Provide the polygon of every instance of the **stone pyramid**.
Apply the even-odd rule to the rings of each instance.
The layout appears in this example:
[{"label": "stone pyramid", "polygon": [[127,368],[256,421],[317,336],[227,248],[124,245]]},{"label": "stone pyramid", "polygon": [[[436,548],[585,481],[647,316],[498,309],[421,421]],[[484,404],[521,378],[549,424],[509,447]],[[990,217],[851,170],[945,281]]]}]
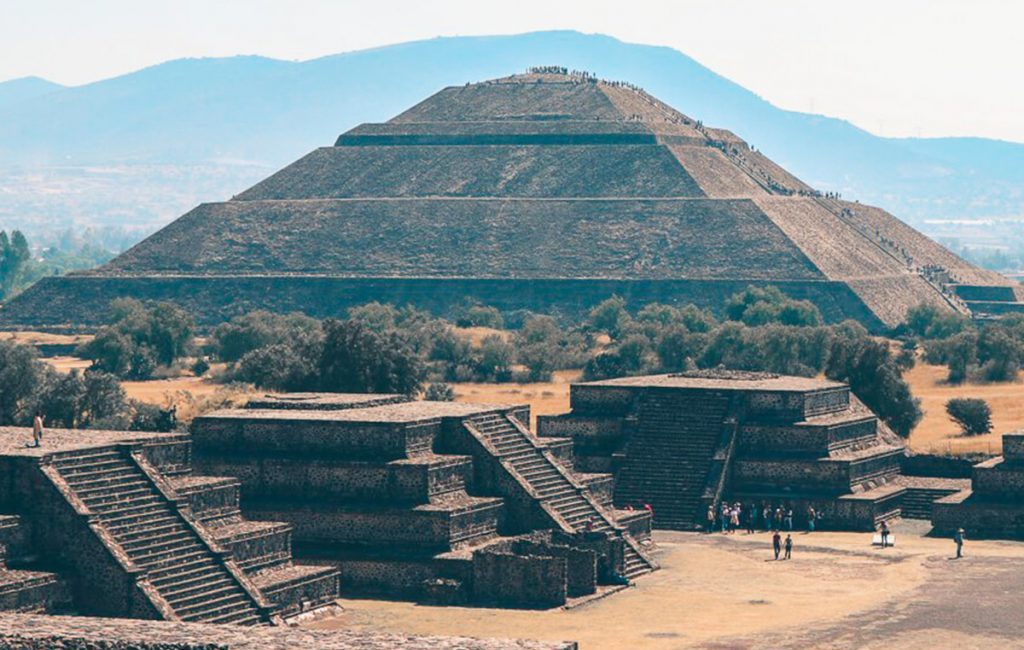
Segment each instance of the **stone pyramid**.
[{"label": "stone pyramid", "polygon": [[729,131],[707,127],[635,87],[557,68],[543,68],[506,78],[446,88],[385,123],[360,125],[226,202],[202,204],[109,263],[92,271],[44,280],[0,311],[0,327],[91,327],[105,320],[108,301],[121,296],[178,301],[207,326],[256,308],[305,312],[315,316],[341,315],[350,306],[371,301],[414,304],[442,314],[470,299],[508,310],[577,314],[615,293],[637,306],[650,301],[696,304],[718,309],[729,295],[752,284],[777,286],[792,297],[813,300],[830,322],[853,317],[875,331],[899,323],[910,307],[927,302],[948,310],[997,312],[1019,308],[1024,295],[1010,280],[971,265],[882,210],[822,196]]}]

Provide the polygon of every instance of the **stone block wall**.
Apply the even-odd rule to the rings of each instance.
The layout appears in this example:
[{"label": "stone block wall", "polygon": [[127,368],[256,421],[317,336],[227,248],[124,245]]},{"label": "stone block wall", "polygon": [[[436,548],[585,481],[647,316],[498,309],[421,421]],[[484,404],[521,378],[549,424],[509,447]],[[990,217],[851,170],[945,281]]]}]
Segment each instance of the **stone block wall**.
[{"label": "stone block wall", "polygon": [[545,609],[564,605],[568,596],[568,563],[565,558],[546,556],[524,556],[484,550],[473,553],[473,585],[474,595],[478,602],[495,606]]}]

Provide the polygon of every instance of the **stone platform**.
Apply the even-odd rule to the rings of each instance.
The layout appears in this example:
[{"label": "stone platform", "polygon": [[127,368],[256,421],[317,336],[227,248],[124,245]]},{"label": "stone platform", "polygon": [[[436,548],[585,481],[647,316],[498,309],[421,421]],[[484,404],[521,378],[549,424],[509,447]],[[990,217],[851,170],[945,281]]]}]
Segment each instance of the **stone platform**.
[{"label": "stone platform", "polygon": [[[243,491],[242,509],[248,518],[288,522],[293,527],[297,551],[309,560],[339,567],[347,594],[436,601],[502,603],[494,594],[503,594],[505,606],[551,607],[580,596],[581,587],[565,575],[541,568],[567,553],[565,548],[586,547],[601,557],[600,570],[592,578],[588,589],[644,573],[655,567],[642,545],[649,537],[649,513],[631,513],[622,524],[609,506],[610,476],[572,472],[572,447],[563,441],[542,442],[522,423],[530,421],[528,406],[404,401],[393,396],[325,394],[258,398],[244,408],[218,411],[195,419],[192,428],[197,464],[204,472],[238,477]],[[504,559],[511,540],[544,529],[568,535],[542,553],[534,543],[531,554]],[[526,565],[520,582],[506,580],[497,572],[480,572],[476,567],[490,562]],[[583,538],[592,533],[602,538],[600,544]],[[527,574],[541,581],[533,585]]]},{"label": "stone platform", "polygon": [[271,623],[333,603],[338,595],[338,572],[332,567],[295,565],[291,560],[291,526],[280,522],[247,522],[238,510],[240,482],[231,477],[193,476],[189,434],[47,429],[40,448],[25,446],[33,439],[28,429],[2,428],[0,432],[0,543],[7,564],[16,563],[19,570],[0,569],[0,609],[49,612],[72,611],[80,614],[251,625]]},{"label": "stone platform", "polygon": [[652,507],[655,527],[687,530],[703,526],[708,505],[739,501],[746,507],[793,509],[795,525],[805,525],[809,506],[823,518],[817,523],[835,529],[872,530],[880,521],[898,516],[906,489],[893,481],[899,474],[904,447],[901,441],[840,383],[818,379],[736,371],[715,370],[643,377],[632,377],[572,385],[570,414],[539,417],[538,428],[541,437],[572,439],[578,469],[615,473],[614,504],[618,507]]},{"label": "stone platform", "polygon": [[574,642],[546,642],[511,639],[484,639],[461,637],[423,636],[347,631],[328,632],[294,628],[243,628],[169,622],[139,621],[120,619],[0,614],[0,647],[16,650],[46,650],[59,647],[148,650],[197,650],[201,649],[250,650],[291,650],[301,648],[328,650],[577,650]]},{"label": "stone platform", "polygon": [[1024,430],[1003,435],[1003,455],[978,464],[973,467],[970,487],[944,497],[936,501],[933,507],[932,520],[936,534],[952,535],[958,528],[964,528],[969,537],[987,537],[1017,539],[1024,539]]}]

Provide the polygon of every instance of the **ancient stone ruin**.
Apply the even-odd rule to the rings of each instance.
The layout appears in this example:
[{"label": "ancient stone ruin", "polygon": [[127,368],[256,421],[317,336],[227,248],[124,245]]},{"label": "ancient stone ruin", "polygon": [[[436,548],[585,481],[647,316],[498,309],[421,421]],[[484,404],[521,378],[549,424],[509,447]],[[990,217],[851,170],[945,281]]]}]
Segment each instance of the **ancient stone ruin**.
[{"label": "ancient stone ruin", "polygon": [[727,297],[751,284],[776,286],[794,298],[813,300],[829,322],[853,317],[875,331],[900,323],[909,308],[923,302],[960,313],[991,314],[1022,309],[1023,289],[1000,275],[974,267],[882,210],[818,193],[729,131],[708,127],[628,83],[606,81],[555,66],[491,81],[446,88],[385,123],[360,125],[227,202],[203,204],[98,270],[43,280],[0,310],[0,327],[90,328],[105,322],[108,302],[117,297],[176,301],[209,326],[249,310],[302,311],[316,317],[343,315],[348,307],[372,301],[411,304],[443,314],[472,298],[500,308],[575,316],[614,293],[625,297],[633,308],[652,301],[720,308]]},{"label": "ancient stone ruin", "polygon": [[0,428],[0,506],[5,568],[2,608],[23,611],[66,611],[87,615],[247,625],[266,624],[332,603],[338,596],[338,571],[331,567],[294,563],[291,554],[292,527],[286,523],[248,521],[239,511],[239,481],[232,477],[200,476],[192,472],[192,447],[189,435],[69,430],[47,430],[43,448],[27,448],[32,433],[24,429]]},{"label": "ancient stone ruin", "polygon": [[642,543],[649,539],[650,517],[611,509],[611,475],[575,473],[572,446],[568,441],[541,441],[528,429],[529,407],[436,402],[410,402],[393,395],[294,395],[252,401],[248,408],[215,412],[196,419],[192,427],[196,466],[205,472],[235,476],[242,482],[242,510],[249,519],[287,522],[293,527],[297,552],[304,558],[339,567],[345,595],[387,596],[447,603],[481,603],[520,607],[553,607],[597,593],[599,589],[648,572],[655,567]]},{"label": "ancient stone ruin", "polygon": [[[656,568],[649,551],[650,517],[644,513],[617,513],[611,506],[610,476],[573,472],[571,443],[539,440],[522,422],[529,422],[529,408],[409,401],[395,395],[327,395],[268,396],[243,409],[218,411],[195,420],[191,434],[48,430],[43,448],[28,448],[29,430],[0,430],[0,541],[4,550],[0,609],[248,625],[273,623],[332,604],[339,596],[339,575],[344,594],[532,608],[558,607],[623,587],[626,581]],[[292,560],[293,546],[304,562]]]},{"label": "ancient stone ruin", "polygon": [[1003,455],[975,465],[972,472],[971,487],[939,499],[933,503],[932,520],[935,533],[952,535],[958,528],[964,528],[969,536],[1024,539],[1024,430],[1003,435]]},{"label": "ancient stone ruin", "polygon": [[714,370],[667,375],[625,378],[573,385],[571,392],[572,411],[564,415],[539,417],[539,434],[547,439],[572,440],[579,469],[586,471],[615,473],[614,503],[620,507],[652,505],[655,527],[690,531],[704,525],[707,508],[723,501],[792,508],[798,525],[804,525],[809,505],[822,517],[820,525],[839,530],[872,530],[882,521],[899,516],[906,489],[898,479],[904,446],[896,436],[853,396],[846,385],[831,381],[757,373]]}]

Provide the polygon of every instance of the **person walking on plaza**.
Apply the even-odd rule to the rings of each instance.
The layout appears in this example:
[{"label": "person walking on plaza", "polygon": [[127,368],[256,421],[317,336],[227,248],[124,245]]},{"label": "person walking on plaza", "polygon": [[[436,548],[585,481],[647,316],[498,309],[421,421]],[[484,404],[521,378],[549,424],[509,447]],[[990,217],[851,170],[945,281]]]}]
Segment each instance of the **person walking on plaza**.
[{"label": "person walking on plaza", "polygon": [[736,532],[739,528],[740,524],[741,510],[739,503],[735,504],[730,513],[730,532]]},{"label": "person walking on plaza", "polygon": [[32,431],[33,435],[33,444],[26,446],[33,447],[40,447],[44,434],[44,422],[42,413],[37,411],[37,412],[33,419]]},{"label": "person walking on plaza", "polygon": [[787,508],[786,511],[784,521],[785,519],[786,530],[790,533],[793,529],[793,512],[792,508]]},{"label": "person walking on plaza", "polygon": [[763,526],[765,533],[771,530],[772,511],[770,505],[765,505],[762,512],[763,522]]},{"label": "person walking on plaza", "polygon": [[880,528],[881,545],[883,549],[889,546],[889,539],[890,531],[887,522],[883,521]]},{"label": "person walking on plaza", "polygon": [[710,533],[714,532],[716,518],[714,505],[709,505],[707,512],[707,521],[706,532]]},{"label": "person walking on plaza", "polygon": [[748,534],[753,534],[756,528],[757,510],[755,503],[749,503],[745,511],[746,529]]},{"label": "person walking on plaza", "polygon": [[728,504],[723,502],[720,513],[720,529],[722,533],[726,533],[728,528],[730,516],[730,509]]},{"label": "person walking on plaza", "polygon": [[807,517],[807,532],[812,534],[815,530],[816,516],[816,512],[813,506],[808,506]]},{"label": "person walking on plaza", "polygon": [[963,528],[958,528],[954,536],[954,541],[956,545],[956,558],[960,560],[963,556],[962,551],[965,539],[965,532]]},{"label": "person walking on plaza", "polygon": [[785,560],[790,560],[793,544],[792,536],[789,534],[787,534],[784,545],[785,550],[784,557]]},{"label": "person walking on plaza", "polygon": [[774,559],[778,561],[781,549],[781,534],[777,529],[773,534],[772,540],[774,555]]}]

